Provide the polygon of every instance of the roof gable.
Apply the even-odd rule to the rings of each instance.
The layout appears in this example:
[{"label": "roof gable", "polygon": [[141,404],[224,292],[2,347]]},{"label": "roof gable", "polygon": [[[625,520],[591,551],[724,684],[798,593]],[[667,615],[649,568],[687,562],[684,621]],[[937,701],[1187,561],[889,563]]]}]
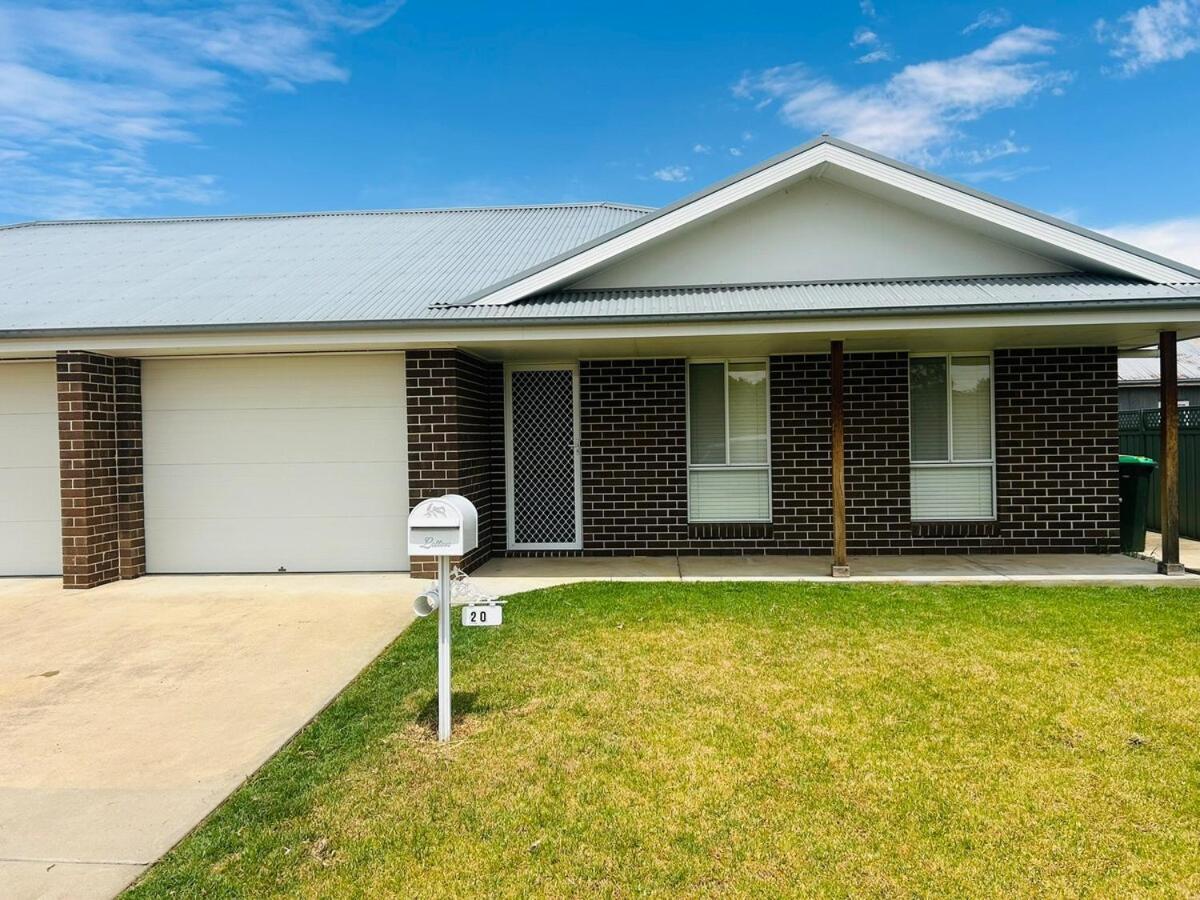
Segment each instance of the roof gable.
[{"label": "roof gable", "polygon": [[1075,268],[896,202],[865,193],[818,175],[781,188],[758,200],[708,218],[671,234],[569,285],[578,289],[754,283],[1021,275],[1073,272]]},{"label": "roof gable", "polygon": [[593,240],[459,301],[476,305],[506,305],[539,292],[571,284],[661,242],[802,181],[819,176],[931,216],[1061,265],[1060,271],[1077,270],[1142,279],[1154,283],[1200,282],[1200,271],[1098,234],[843,142],[824,136]]}]

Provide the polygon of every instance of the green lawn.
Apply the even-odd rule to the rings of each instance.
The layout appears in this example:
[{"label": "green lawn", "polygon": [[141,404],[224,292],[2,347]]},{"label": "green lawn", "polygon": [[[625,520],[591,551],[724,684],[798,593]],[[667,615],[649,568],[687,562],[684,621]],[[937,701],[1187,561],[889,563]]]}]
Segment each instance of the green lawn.
[{"label": "green lawn", "polygon": [[435,622],[421,621],[408,631],[319,718],[132,890],[134,897],[708,895],[899,894],[1200,895],[1200,593],[1185,589],[1144,589],[641,583],[578,585],[519,595],[509,603],[503,628],[455,631],[456,739],[446,748],[435,743]]}]

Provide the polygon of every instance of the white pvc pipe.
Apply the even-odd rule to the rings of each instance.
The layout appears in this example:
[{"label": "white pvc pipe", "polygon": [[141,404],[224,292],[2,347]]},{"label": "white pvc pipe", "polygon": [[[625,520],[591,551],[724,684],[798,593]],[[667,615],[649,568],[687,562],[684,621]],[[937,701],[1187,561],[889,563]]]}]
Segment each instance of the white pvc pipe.
[{"label": "white pvc pipe", "polygon": [[451,604],[450,565],[449,556],[438,556],[439,601],[438,608],[438,729],[439,741],[448,741],[451,734]]}]

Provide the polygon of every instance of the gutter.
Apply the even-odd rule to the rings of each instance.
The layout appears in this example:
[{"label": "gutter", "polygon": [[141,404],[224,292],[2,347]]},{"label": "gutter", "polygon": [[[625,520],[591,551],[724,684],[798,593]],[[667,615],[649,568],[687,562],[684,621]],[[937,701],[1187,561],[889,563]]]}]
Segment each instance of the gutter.
[{"label": "gutter", "polygon": [[[378,330],[383,331],[413,328],[445,328],[531,326],[568,328],[581,325],[609,325],[713,322],[732,321],[784,321],[825,318],[878,318],[923,316],[1022,313],[1054,313],[1062,310],[1079,311],[1130,309],[1200,311],[1199,295],[1185,298],[1096,300],[977,304],[932,306],[739,311],[683,314],[673,313],[606,316],[508,316],[484,315],[456,318],[427,318],[284,322],[209,323],[127,326],[100,326],[77,328],[43,328],[0,330],[0,340],[31,338],[190,333],[234,333],[260,331]],[[507,309],[501,306],[487,309]]]}]

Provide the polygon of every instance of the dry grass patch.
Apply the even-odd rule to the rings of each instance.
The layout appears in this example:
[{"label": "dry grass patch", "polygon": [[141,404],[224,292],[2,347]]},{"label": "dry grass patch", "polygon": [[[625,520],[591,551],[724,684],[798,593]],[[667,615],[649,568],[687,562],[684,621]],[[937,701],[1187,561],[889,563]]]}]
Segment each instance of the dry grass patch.
[{"label": "dry grass patch", "polygon": [[826,586],[743,584],[585,584],[514,597],[502,629],[455,631],[456,737],[446,748],[431,740],[436,659],[433,622],[421,622],[405,634],[314,723],[134,889],[133,896],[446,896],[909,894],[1200,894],[1200,599],[1189,590]]}]

